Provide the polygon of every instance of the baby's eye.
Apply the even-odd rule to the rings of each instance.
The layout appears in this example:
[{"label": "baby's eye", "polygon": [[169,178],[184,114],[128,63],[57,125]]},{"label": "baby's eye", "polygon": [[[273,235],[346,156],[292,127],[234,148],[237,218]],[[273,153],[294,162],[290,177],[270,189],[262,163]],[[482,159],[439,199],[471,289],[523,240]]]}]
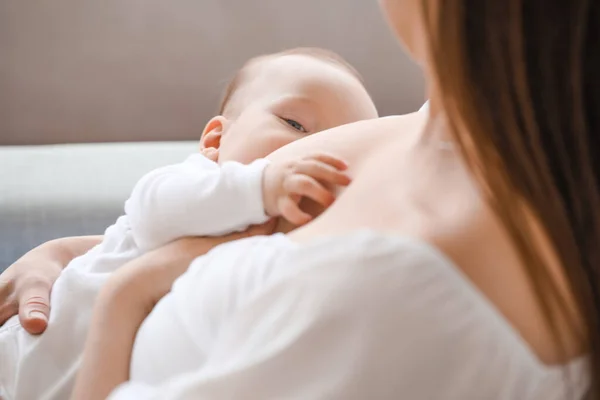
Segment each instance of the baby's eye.
[{"label": "baby's eye", "polygon": [[301,124],[296,121],[289,119],[287,119],[283,118],[283,122],[284,121],[293,128],[301,132],[306,133],[307,131]]}]

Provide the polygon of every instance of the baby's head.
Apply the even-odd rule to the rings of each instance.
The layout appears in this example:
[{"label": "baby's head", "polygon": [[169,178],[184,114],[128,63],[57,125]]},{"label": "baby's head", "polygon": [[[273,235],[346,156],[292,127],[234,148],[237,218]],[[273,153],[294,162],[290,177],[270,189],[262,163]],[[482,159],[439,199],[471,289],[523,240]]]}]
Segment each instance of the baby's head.
[{"label": "baby's head", "polygon": [[338,55],[329,51],[313,48],[301,48],[252,59],[245,64],[228,86],[218,116],[212,118],[206,126],[201,139],[201,148],[218,148],[218,162],[235,161],[246,163],[266,156],[280,147],[308,135],[344,124],[377,117],[377,111],[356,70]]}]

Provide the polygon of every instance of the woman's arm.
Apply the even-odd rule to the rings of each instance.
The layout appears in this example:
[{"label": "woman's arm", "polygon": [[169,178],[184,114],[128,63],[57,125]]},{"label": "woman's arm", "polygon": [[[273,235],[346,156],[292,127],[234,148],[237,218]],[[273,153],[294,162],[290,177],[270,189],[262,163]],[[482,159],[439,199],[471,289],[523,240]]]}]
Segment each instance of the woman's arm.
[{"label": "woman's arm", "polygon": [[201,238],[184,238],[152,251],[130,262],[115,273],[103,288],[96,303],[94,314],[84,352],[83,362],[71,397],[75,399],[105,399],[116,386],[128,380],[129,374],[129,367],[134,338],[141,323],[159,300],[169,291],[174,281],[186,270],[193,259],[208,252],[219,244],[253,235],[271,234],[277,221],[273,220],[266,224],[254,227],[243,233],[237,233],[221,237]]},{"label": "woman's arm", "polygon": [[[103,290],[97,300],[89,333],[86,341],[83,360],[71,397],[78,400],[89,399],[105,399],[116,386],[128,380],[129,376],[129,367],[133,345],[137,330],[152,307],[140,300],[143,296],[135,289],[142,289],[140,284],[130,285],[120,284],[114,285],[114,279],[110,284]],[[131,267],[135,268],[134,263],[140,265],[146,262],[154,262],[149,258],[143,256],[117,272],[125,271]],[[164,267],[179,267],[184,264],[173,261]],[[162,254],[163,248],[147,254],[149,256]],[[153,267],[148,263],[147,268]]]},{"label": "woman's arm", "polygon": [[0,325],[13,315],[19,314],[21,323],[26,330],[33,334],[40,334],[46,329],[50,307],[49,299],[51,287],[63,268],[73,259],[83,254],[102,241],[102,236],[82,236],[56,239],[45,243],[31,250],[4,271],[0,276]]}]

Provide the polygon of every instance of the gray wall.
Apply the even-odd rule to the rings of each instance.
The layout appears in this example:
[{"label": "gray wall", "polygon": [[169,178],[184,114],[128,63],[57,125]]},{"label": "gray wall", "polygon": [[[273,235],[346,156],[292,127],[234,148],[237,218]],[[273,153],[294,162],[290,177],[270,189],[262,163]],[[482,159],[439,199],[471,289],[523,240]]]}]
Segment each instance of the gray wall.
[{"label": "gray wall", "polygon": [[16,144],[111,141],[197,139],[205,121],[214,113],[224,83],[244,61],[254,55],[302,45],[322,46],[338,51],[361,71],[382,115],[402,113],[416,109],[423,99],[423,83],[419,71],[402,53],[387,27],[376,0],[103,0],[0,0],[0,144]]}]

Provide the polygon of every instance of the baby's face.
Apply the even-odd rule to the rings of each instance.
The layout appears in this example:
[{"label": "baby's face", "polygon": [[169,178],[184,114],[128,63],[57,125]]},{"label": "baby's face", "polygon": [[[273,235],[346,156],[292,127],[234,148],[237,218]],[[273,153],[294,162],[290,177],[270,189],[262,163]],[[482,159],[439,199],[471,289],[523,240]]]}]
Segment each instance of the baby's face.
[{"label": "baby's face", "polygon": [[267,59],[249,67],[248,81],[241,86],[235,96],[244,106],[236,119],[227,123],[220,141],[219,162],[234,160],[245,164],[264,157],[282,146],[311,134],[341,125],[367,119],[377,118],[377,112],[372,100],[360,82],[351,73],[336,65],[306,55],[287,55]]}]

